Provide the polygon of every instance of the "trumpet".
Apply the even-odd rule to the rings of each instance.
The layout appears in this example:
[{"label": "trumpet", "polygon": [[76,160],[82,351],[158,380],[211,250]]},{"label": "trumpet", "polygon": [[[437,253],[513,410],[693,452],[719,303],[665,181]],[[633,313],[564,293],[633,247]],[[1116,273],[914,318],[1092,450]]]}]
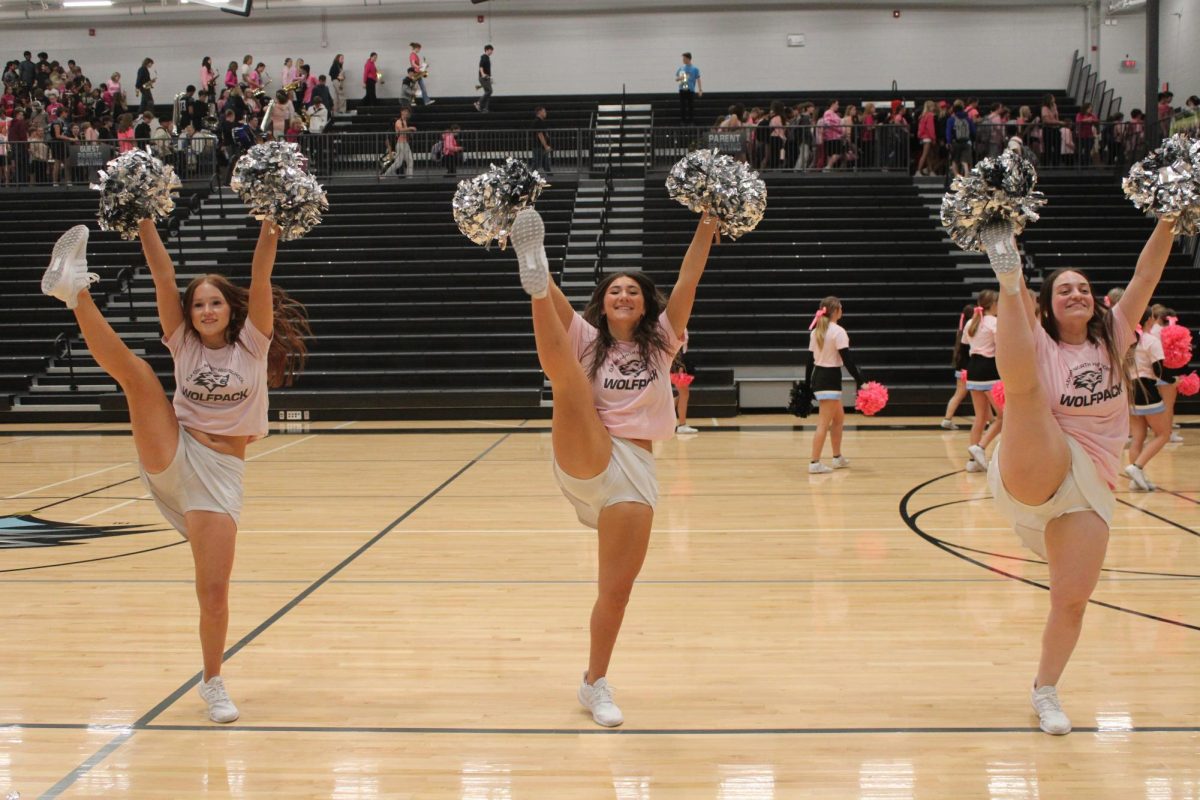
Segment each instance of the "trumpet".
[{"label": "trumpet", "polygon": [[286,84],[281,88],[285,92],[290,93],[294,92],[299,89],[303,82],[302,80],[296,80]]},{"label": "trumpet", "polygon": [[428,62],[421,62],[417,75],[417,78],[424,79],[429,77],[429,66]]}]

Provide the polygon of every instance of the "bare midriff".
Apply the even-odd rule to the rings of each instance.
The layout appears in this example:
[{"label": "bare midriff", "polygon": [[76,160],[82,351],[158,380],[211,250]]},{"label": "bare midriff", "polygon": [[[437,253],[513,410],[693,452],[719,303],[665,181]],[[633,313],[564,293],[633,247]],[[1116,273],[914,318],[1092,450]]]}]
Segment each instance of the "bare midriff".
[{"label": "bare midriff", "polygon": [[243,460],[245,459],[246,448],[250,440],[250,436],[230,436],[207,433],[189,427],[185,427],[188,433],[199,442],[210,449],[223,454],[231,455]]}]

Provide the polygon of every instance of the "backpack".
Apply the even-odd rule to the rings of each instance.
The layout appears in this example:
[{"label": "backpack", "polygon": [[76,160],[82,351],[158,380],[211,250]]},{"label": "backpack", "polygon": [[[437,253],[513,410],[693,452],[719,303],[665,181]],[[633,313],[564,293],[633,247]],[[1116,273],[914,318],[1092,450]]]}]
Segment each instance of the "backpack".
[{"label": "backpack", "polygon": [[236,144],[240,147],[247,150],[257,144],[256,138],[250,125],[244,123],[237,126],[233,133],[233,137]]},{"label": "backpack", "polygon": [[953,137],[955,142],[969,142],[971,138],[970,124],[969,119],[965,116],[956,116],[953,123]]}]

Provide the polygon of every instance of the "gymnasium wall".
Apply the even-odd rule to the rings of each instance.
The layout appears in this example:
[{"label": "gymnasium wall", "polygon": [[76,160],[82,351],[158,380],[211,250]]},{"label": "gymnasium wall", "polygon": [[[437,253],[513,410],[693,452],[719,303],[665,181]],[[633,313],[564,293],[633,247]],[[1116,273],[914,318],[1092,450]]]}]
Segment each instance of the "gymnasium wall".
[{"label": "gymnasium wall", "polygon": [[[693,51],[706,90],[881,89],[896,81],[901,89],[1065,87],[1073,51],[1087,49],[1087,25],[1083,7],[1026,7],[1011,9],[946,8],[905,10],[897,20],[886,7],[851,10],[737,10],[623,11],[535,14],[506,13],[499,4],[467,7],[439,15],[401,16],[395,6],[329,8],[257,8],[249,20],[209,10],[177,14],[166,11],[143,17],[105,16],[80,22],[64,13],[48,21],[6,21],[0,28],[0,47],[6,55],[44,48],[57,58],[75,57],[93,78],[119,69],[129,85],[143,56],[156,58],[161,102],[197,78],[200,58],[208,54],[222,71],[228,62],[250,52],[278,78],[284,56],[304,56],[318,74],[326,72],[335,53],[344,52],[355,83],[350,97],[360,96],[361,66],[370,50],[378,50],[387,82],[379,94],[396,96],[411,40],[421,40],[432,67],[429,89],[434,96],[474,94],[474,71],[483,43],[492,41],[497,95],[619,92],[623,83],[633,92],[674,91],[673,74],[683,50]],[[804,47],[787,47],[787,34],[804,34]],[[476,13],[487,14],[484,24],[476,22]]]}]

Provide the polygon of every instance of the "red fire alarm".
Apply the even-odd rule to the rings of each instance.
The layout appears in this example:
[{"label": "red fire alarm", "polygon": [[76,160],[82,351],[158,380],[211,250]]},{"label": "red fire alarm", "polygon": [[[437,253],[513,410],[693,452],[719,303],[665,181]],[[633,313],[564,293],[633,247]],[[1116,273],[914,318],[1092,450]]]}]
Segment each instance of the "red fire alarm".
[{"label": "red fire alarm", "polygon": [[893,10],[892,14],[893,18],[897,19],[901,17],[901,11],[897,9],[898,10]]},{"label": "red fire alarm", "polygon": [[94,37],[96,35],[96,31],[93,27],[88,29],[88,34],[90,37]]},{"label": "red fire alarm", "polygon": [[478,15],[477,18],[477,23],[484,23],[485,19],[484,15]]}]

